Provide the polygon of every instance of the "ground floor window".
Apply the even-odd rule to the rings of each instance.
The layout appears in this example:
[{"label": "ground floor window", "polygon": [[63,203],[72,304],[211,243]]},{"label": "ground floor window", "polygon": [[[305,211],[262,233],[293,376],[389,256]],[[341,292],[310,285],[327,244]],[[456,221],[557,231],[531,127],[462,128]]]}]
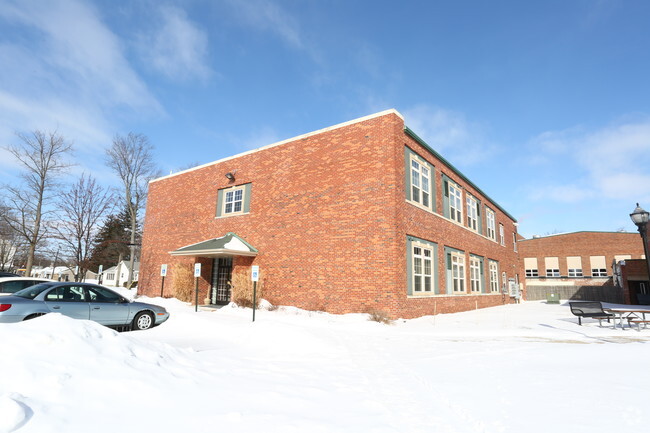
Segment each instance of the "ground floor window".
[{"label": "ground floor window", "polygon": [[482,291],[481,270],[482,272],[481,265],[481,260],[477,257],[472,256],[470,259],[470,287],[472,293],[479,293]]},{"label": "ground floor window", "polygon": [[498,279],[498,262],[491,260],[489,262],[489,267],[490,291],[494,293],[495,292],[499,292]]},{"label": "ground floor window", "polygon": [[431,248],[427,248],[419,244],[413,245],[413,291],[416,293],[431,293],[432,291],[433,270],[432,261],[433,252]]},{"label": "ground floor window", "polygon": [[451,265],[452,287],[453,293],[466,293],[465,282],[465,259],[464,254],[454,252],[450,254]]},{"label": "ground floor window", "polygon": [[437,244],[419,238],[407,236],[407,259],[408,291],[408,295],[429,296],[438,293],[437,282]]}]

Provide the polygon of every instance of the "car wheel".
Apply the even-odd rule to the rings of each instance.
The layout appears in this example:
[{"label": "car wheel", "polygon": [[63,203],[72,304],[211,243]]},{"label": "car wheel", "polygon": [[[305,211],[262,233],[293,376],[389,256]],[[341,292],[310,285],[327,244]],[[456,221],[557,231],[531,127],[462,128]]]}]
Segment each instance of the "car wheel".
[{"label": "car wheel", "polygon": [[32,314],[24,318],[23,321],[33,319],[37,317],[39,317],[44,315],[47,313],[34,313],[36,314]]},{"label": "car wheel", "polygon": [[154,318],[151,312],[139,312],[135,317],[132,324],[132,330],[146,330],[152,328],[154,324]]}]

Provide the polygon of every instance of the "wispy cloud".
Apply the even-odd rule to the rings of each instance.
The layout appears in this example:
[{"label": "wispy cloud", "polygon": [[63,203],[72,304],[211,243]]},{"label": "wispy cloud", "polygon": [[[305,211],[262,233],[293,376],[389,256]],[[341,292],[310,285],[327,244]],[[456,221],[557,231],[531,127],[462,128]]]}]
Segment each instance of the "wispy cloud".
[{"label": "wispy cloud", "polygon": [[497,146],[489,141],[485,127],[476,122],[469,121],[463,113],[428,105],[419,105],[409,109],[402,111],[406,124],[428,144],[452,162],[461,165],[472,165],[492,158],[498,150]]},{"label": "wispy cloud", "polygon": [[75,0],[52,0],[45,5],[39,0],[7,0],[0,3],[0,22],[5,30],[0,36],[0,110],[3,114],[0,122],[0,138],[3,144],[14,141],[14,132],[37,129],[56,130],[82,145],[80,151],[89,153],[96,152],[109,142],[113,133],[111,116],[120,116],[126,113],[147,116],[164,114],[163,108],[127,60],[120,40],[103,21],[97,10],[86,2]]},{"label": "wispy cloud", "polygon": [[196,78],[205,80],[211,76],[212,71],[208,64],[208,38],[206,32],[197,24],[189,19],[185,11],[175,6],[167,5],[154,10],[155,18],[150,32],[141,34],[138,49],[142,56],[151,67],[170,78],[178,80],[186,80]]},{"label": "wispy cloud", "polygon": [[[622,121],[594,130],[588,130],[583,127],[577,127],[562,131],[548,131],[531,140],[528,152],[539,157],[535,160],[542,170],[546,164],[546,170],[557,174],[558,184],[545,186],[547,200],[566,201],[567,196],[573,200],[597,199],[602,200],[650,201],[650,118],[631,121]],[[542,195],[538,193],[535,197],[541,199]]]}]

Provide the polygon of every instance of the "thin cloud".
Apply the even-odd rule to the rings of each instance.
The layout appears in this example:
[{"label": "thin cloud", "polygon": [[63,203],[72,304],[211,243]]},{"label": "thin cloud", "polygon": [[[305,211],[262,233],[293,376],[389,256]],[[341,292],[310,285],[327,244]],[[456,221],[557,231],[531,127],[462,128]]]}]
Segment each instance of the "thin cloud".
[{"label": "thin cloud", "polygon": [[433,148],[454,164],[465,165],[472,165],[480,162],[484,162],[492,157],[499,148],[488,142],[484,128],[477,123],[471,122],[461,113],[427,105],[419,105],[413,108],[402,111],[407,125]]},{"label": "thin cloud", "polygon": [[16,130],[23,131],[36,129],[55,130],[83,145],[81,150],[87,152],[96,151],[109,142],[114,132],[111,127],[112,120],[106,113],[121,115],[126,111],[131,116],[164,115],[164,110],[125,57],[120,39],[105,25],[97,11],[89,4],[75,0],[50,1],[45,7],[41,1],[27,0],[0,2],[0,19],[5,27],[13,30],[0,34],[0,61],[3,66],[0,70],[0,109],[3,114],[0,124],[0,135],[6,143]]},{"label": "thin cloud", "polygon": [[[532,156],[538,156],[536,163],[548,173],[556,173],[555,177],[565,181],[561,184],[545,186],[547,200],[566,201],[564,197],[569,197],[573,200],[597,199],[602,200],[650,201],[650,125],[650,119],[620,122],[595,130],[586,130],[582,126],[561,131],[551,131],[543,133],[531,140],[529,150]],[[567,184],[580,185],[580,193],[573,192],[562,196]],[[542,199],[542,194],[532,194],[534,198]],[[543,160],[538,158],[542,155]]]},{"label": "thin cloud", "polygon": [[205,31],[200,28],[197,24],[189,20],[185,11],[174,6],[164,6],[158,10],[158,18],[151,33],[141,35],[138,49],[151,67],[170,78],[180,80],[188,80],[194,78],[205,80],[212,76],[212,71],[208,64],[208,38]]}]

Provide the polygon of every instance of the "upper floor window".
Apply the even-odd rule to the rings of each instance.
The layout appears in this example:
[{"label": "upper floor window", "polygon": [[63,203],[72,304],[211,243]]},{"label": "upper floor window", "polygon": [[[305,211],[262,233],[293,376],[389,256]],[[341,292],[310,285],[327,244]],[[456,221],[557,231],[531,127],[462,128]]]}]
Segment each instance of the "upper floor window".
[{"label": "upper floor window", "polygon": [[493,240],[496,240],[496,227],[495,212],[488,208],[485,208],[486,212],[487,232],[487,237]]},{"label": "upper floor window", "polygon": [[559,261],[558,257],[545,257],[545,261],[546,277],[560,277],[559,262]]},{"label": "upper floor window", "polygon": [[431,181],[431,173],[429,168],[413,157],[411,160],[411,199],[414,201],[419,203],[428,208],[430,207]]},{"label": "upper floor window", "polygon": [[242,185],[219,190],[218,192],[217,205],[217,217],[222,217],[249,213],[250,201],[251,183]]},{"label": "upper floor window", "polygon": [[462,209],[462,192],[458,186],[450,182],[448,185],[449,195],[449,215],[451,219],[461,224],[462,224],[463,220]]},{"label": "upper floor window", "polygon": [[524,262],[525,272],[526,277],[538,277],[539,275],[537,260],[537,258],[524,258]]},{"label": "upper floor window", "polygon": [[592,277],[607,277],[607,271],[606,260],[605,256],[590,256],[590,261],[592,273]]},{"label": "upper floor window", "polygon": [[466,198],[467,216],[467,225],[471,230],[478,231],[478,201],[473,197],[468,194]]},{"label": "upper floor window", "polygon": [[500,244],[503,246],[505,246],[505,239],[504,228],[503,224],[499,224],[499,230],[500,240]]}]

